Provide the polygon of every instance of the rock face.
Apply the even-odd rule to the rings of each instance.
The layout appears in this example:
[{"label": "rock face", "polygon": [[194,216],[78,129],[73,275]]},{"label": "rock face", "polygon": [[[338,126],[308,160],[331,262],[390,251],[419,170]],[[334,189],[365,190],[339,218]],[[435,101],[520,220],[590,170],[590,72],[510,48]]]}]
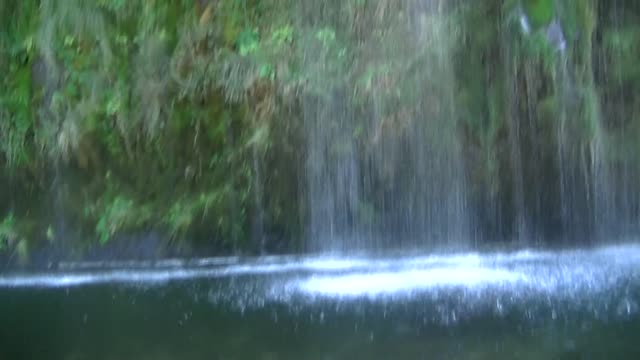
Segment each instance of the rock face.
[{"label": "rock face", "polygon": [[[62,2],[22,1],[0,6],[0,32],[14,34],[0,45],[0,219],[16,219],[11,232],[26,241],[19,251],[36,253],[40,246],[71,251],[71,255],[127,252],[150,257],[144,232],[163,239],[149,248],[211,249],[221,252],[350,251],[360,249],[481,246],[496,241],[551,244],[586,243],[637,234],[640,216],[639,186],[640,160],[637,149],[640,78],[635,61],[640,55],[639,6],[629,1],[488,0],[476,3],[440,0],[413,0],[393,2],[287,0],[246,4],[235,1],[72,1]],[[12,257],[19,248],[5,242],[5,257]]]}]

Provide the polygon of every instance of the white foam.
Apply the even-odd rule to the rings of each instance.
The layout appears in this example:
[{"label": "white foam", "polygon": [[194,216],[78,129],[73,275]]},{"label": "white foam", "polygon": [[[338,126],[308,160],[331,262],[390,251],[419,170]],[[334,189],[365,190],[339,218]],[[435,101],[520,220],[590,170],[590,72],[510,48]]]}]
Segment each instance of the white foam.
[{"label": "white foam", "polygon": [[421,270],[412,270],[359,274],[354,274],[339,276],[328,276],[314,277],[297,284],[298,288],[305,293],[327,296],[349,297],[354,296],[377,296],[383,294],[395,294],[446,287],[475,287],[491,285],[506,284],[520,282],[526,280],[526,275],[511,271],[504,270],[473,267],[454,267],[450,268],[440,268]]},{"label": "white foam", "polygon": [[354,260],[318,259],[312,259],[281,264],[277,263],[236,264],[224,266],[218,265],[225,263],[221,261],[214,261],[215,266],[205,266],[200,262],[197,267],[179,267],[176,261],[160,264],[123,262],[128,268],[114,271],[114,263],[110,263],[103,269],[93,269],[98,263],[84,263],[80,266],[74,266],[70,265],[63,267],[63,271],[59,272],[20,274],[8,274],[0,277],[0,288],[31,287],[62,287],[109,283],[138,284],[148,283],[153,284],[181,280],[249,275],[261,276],[304,271],[315,272],[340,271],[366,267],[368,263]]},{"label": "white foam", "polygon": [[45,287],[45,288],[68,287],[96,284],[113,283],[131,284],[132,283],[156,283],[182,279],[197,278],[202,276],[213,275],[202,272],[182,270],[166,271],[128,271],[87,272],[69,273],[43,274],[45,273],[22,275],[13,275],[5,276],[0,278],[0,288]]},{"label": "white foam", "polygon": [[267,284],[275,283],[274,287],[280,291],[293,291],[305,294],[332,296],[381,295],[449,287],[474,288],[499,285],[511,287],[526,287],[548,292],[571,291],[578,289],[600,289],[613,283],[623,276],[640,273],[640,245],[624,245],[598,248],[590,250],[554,251],[525,250],[511,253],[468,253],[449,255],[409,256],[391,258],[307,257],[276,256],[255,259],[244,262],[236,257],[184,261],[178,260],[151,262],[69,263],[57,270],[44,273],[24,273],[0,275],[0,288],[29,287],[63,287],[110,283],[135,284],[153,284],[194,279],[245,276],[252,276]]}]

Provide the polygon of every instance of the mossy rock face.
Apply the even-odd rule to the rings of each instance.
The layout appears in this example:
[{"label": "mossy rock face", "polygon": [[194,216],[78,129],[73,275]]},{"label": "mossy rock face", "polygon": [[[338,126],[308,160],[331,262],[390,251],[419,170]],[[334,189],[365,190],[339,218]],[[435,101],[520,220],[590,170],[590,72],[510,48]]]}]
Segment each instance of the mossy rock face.
[{"label": "mossy rock face", "polygon": [[[464,150],[474,199],[511,214],[514,150],[554,157],[559,125],[567,125],[567,152],[582,154],[596,136],[616,138],[605,152],[626,157],[610,167],[640,171],[637,139],[640,127],[640,69],[640,39],[640,8],[607,0],[515,0],[435,1],[439,6],[418,6],[419,1],[209,0],[70,0],[66,2],[24,0],[0,2],[0,86],[0,212],[0,253],[25,257],[42,245],[68,243],[66,232],[51,225],[53,217],[65,219],[65,228],[78,228],[77,253],[93,245],[109,248],[109,243],[130,233],[157,231],[182,247],[205,239],[221,249],[253,249],[253,219],[280,250],[302,249],[310,208],[306,175],[309,156],[306,113],[313,108],[325,128],[348,129],[327,131],[327,161],[352,158],[367,186],[361,186],[366,203],[358,203],[350,217],[361,229],[385,224],[391,184],[414,169],[393,154],[377,157],[390,143],[395,151],[426,150],[400,145],[411,130],[424,130],[418,122],[451,117],[440,131],[425,131],[425,146]],[[508,237],[510,218],[491,225]]]},{"label": "mossy rock face", "polygon": [[523,0],[523,7],[526,14],[533,28],[536,29],[546,26],[552,22],[555,16],[555,7],[554,0]]}]

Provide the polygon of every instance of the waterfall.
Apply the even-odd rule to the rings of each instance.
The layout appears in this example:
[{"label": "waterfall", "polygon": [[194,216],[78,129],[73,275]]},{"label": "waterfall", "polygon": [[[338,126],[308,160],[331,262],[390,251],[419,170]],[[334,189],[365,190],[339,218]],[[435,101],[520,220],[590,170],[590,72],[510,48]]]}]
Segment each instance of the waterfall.
[{"label": "waterfall", "polygon": [[[362,6],[358,11],[371,11],[376,15],[371,23],[392,21],[390,31],[379,34],[382,38],[355,31],[352,39],[334,39],[334,33],[318,34],[315,43],[305,47],[303,66],[308,73],[322,72],[327,76],[345,76],[342,86],[330,89],[322,95],[308,94],[303,99],[303,113],[307,152],[304,179],[307,185],[308,221],[308,237],[312,249],[322,251],[395,247],[451,246],[467,243],[469,226],[466,210],[465,179],[457,130],[454,97],[455,82],[451,51],[454,39],[453,25],[445,14],[450,10],[449,2],[440,0],[422,0],[399,6],[384,2]],[[332,45],[341,41],[358,42],[358,50],[337,70],[329,65]],[[334,14],[345,10],[346,5],[329,1],[323,5],[315,5],[316,18],[308,21],[326,21],[334,26],[339,23]],[[354,99],[364,93],[365,103],[357,103]]]},{"label": "waterfall", "polygon": [[[606,138],[594,74],[592,55],[595,24],[586,20],[580,29],[581,44],[575,41],[570,48],[560,19],[561,9],[556,9],[556,18],[533,31],[526,13],[519,7],[514,12],[525,42],[545,41],[552,54],[538,52],[522,46],[522,41],[513,41],[513,34],[506,28],[504,44],[511,50],[506,52],[503,59],[507,66],[508,91],[505,95],[511,110],[509,132],[513,186],[515,238],[522,237],[522,229],[531,229],[532,233],[525,233],[526,241],[558,237],[562,241],[590,241],[610,235],[617,215],[613,201],[615,194],[608,160]],[[521,126],[529,126],[523,132]],[[513,53],[523,54],[516,57]]]}]

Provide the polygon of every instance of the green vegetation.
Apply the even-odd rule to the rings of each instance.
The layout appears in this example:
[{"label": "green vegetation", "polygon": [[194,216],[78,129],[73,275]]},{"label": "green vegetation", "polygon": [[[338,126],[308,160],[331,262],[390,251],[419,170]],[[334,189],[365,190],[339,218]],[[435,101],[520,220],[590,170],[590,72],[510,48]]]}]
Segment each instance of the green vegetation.
[{"label": "green vegetation", "polygon": [[9,244],[15,243],[18,237],[16,228],[15,219],[13,214],[9,214],[6,218],[4,218],[0,224],[0,251],[6,250]]},{"label": "green vegetation", "polygon": [[[58,241],[53,219],[61,216],[81,233],[75,242],[79,248],[108,243],[117,236],[152,230],[161,232],[172,245],[204,240],[223,250],[257,250],[255,230],[286,241],[288,250],[299,250],[307,216],[301,173],[304,169],[303,104],[316,103],[341,95],[354,110],[353,138],[361,148],[375,147],[386,132],[399,136],[418,108],[427,115],[440,114],[443,96],[439,93],[450,65],[457,82],[451,84],[456,110],[449,122],[460,134],[473,196],[505,199],[513,177],[508,161],[514,150],[508,134],[520,131],[520,137],[537,143],[541,164],[555,168],[549,155],[560,141],[567,141],[576,152],[566,151],[566,160],[581,163],[596,144],[621,144],[606,151],[606,157],[635,162],[637,146],[640,73],[635,63],[640,47],[637,6],[629,0],[624,19],[610,20],[614,1],[532,0],[441,1],[438,14],[420,7],[420,1],[358,0],[299,1],[283,0],[79,0],[57,1],[25,0],[0,3],[0,148],[1,184],[0,214],[7,214],[0,226],[0,251],[12,247],[26,253],[32,244]],[[518,30],[517,8],[521,7],[536,29],[558,20],[567,38],[568,52],[561,54],[550,45],[543,31],[527,36]],[[406,25],[419,20],[428,36],[416,37]],[[536,128],[514,127],[513,116],[536,121]],[[366,204],[366,222],[375,223],[375,204]],[[560,140],[555,129],[560,121],[571,135]],[[514,91],[527,98],[525,102],[508,102]],[[381,123],[369,123],[373,106]],[[524,161],[536,160],[522,148]],[[379,174],[382,189],[389,174]],[[345,151],[336,138],[335,151]],[[412,18],[416,9],[421,9],[420,18]],[[334,120],[327,116],[326,126],[331,127]],[[423,69],[443,69],[431,74]],[[259,229],[252,225],[259,216]],[[413,91],[418,87],[434,91]]]},{"label": "green vegetation", "polygon": [[555,15],[555,10],[556,2],[553,0],[523,0],[523,7],[525,12],[531,21],[534,28],[538,28],[549,24],[554,19]]}]

